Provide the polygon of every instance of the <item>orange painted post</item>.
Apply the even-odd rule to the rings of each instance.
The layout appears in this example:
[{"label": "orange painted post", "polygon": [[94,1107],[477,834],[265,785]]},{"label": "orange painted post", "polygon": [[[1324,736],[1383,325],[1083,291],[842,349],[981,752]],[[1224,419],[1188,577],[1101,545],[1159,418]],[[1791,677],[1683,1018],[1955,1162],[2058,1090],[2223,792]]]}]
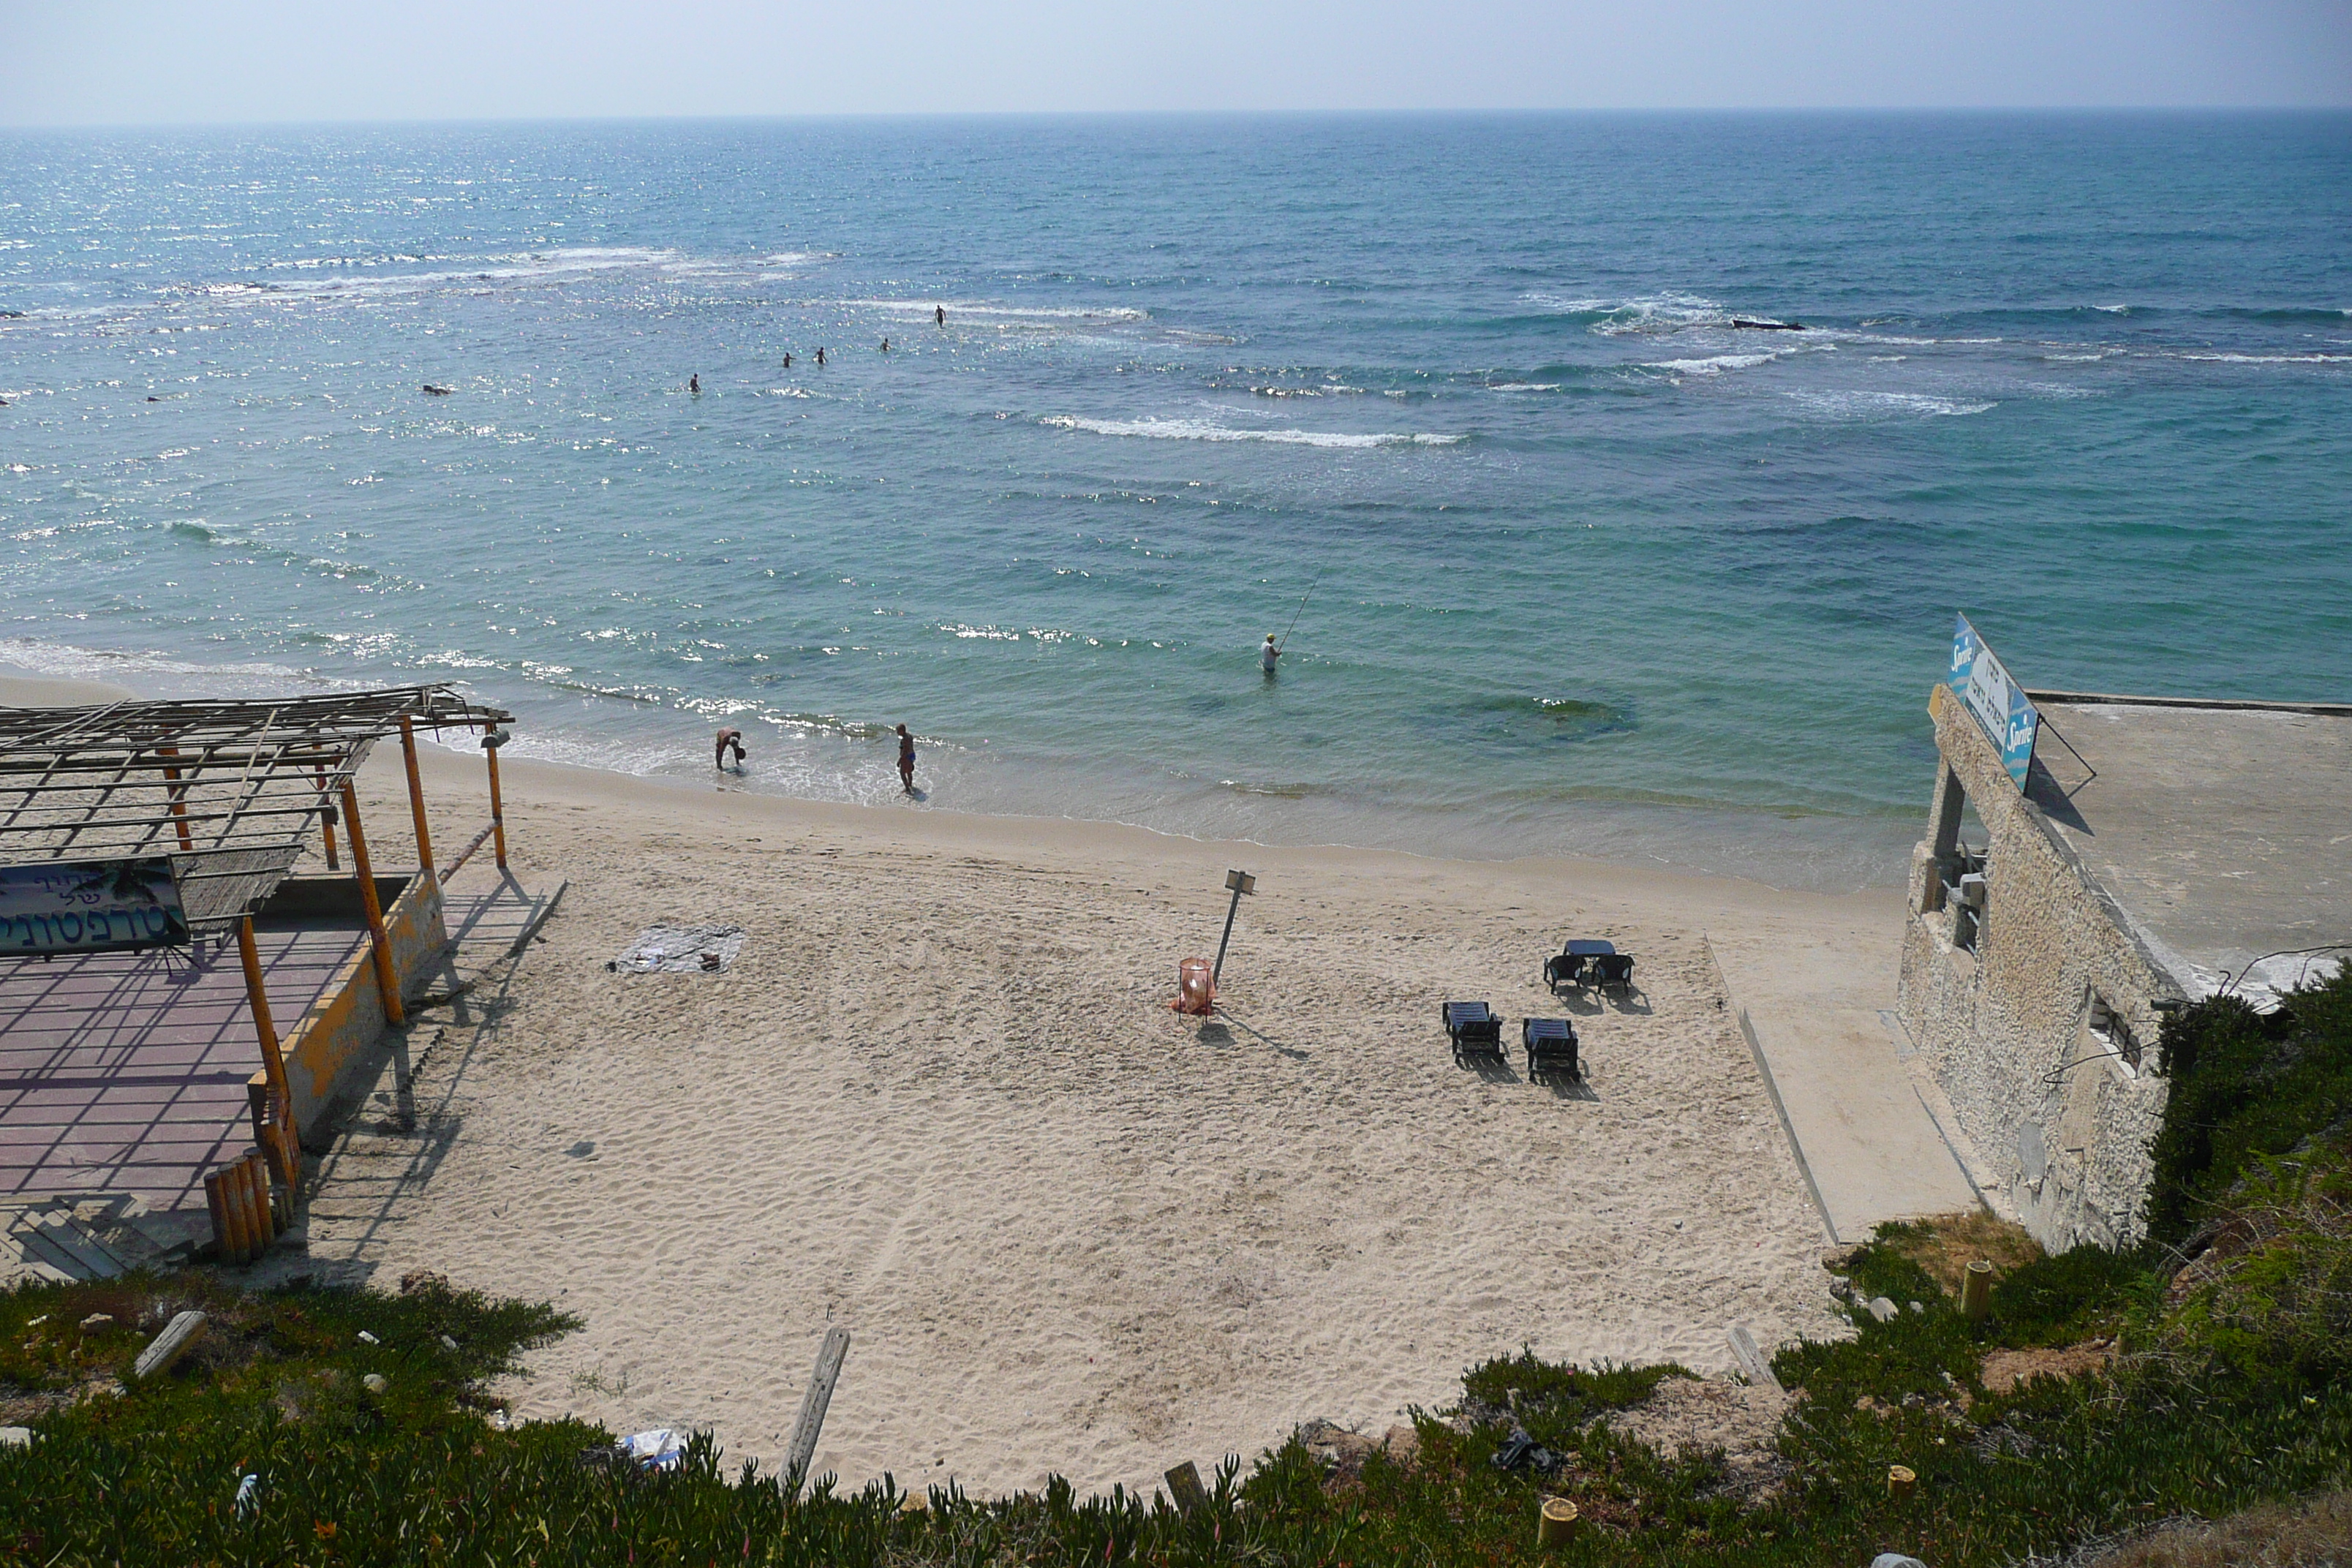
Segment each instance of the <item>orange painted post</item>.
[{"label": "orange painted post", "polygon": [[503,872],[508,867],[507,845],[504,830],[499,761],[499,745],[487,736],[484,741],[488,773],[497,867]]},{"label": "orange painted post", "polygon": [[247,1263],[252,1256],[248,1213],[242,1190],[244,1183],[244,1168],[241,1163],[234,1163],[216,1170],[210,1182],[216,1184],[221,1205],[221,1226],[215,1236],[222,1262],[233,1265]]},{"label": "orange painted post", "polygon": [[424,878],[437,884],[429,836],[429,831],[412,721],[404,716],[400,719],[400,731],[410,795],[419,864]]},{"label": "orange painted post", "polygon": [[275,1237],[270,1216],[267,1173],[258,1150],[249,1148],[237,1163],[241,1174],[239,1187],[245,1206],[246,1222],[251,1243],[252,1257],[258,1258]]},{"label": "orange painted post", "polygon": [[[340,869],[331,803],[328,803],[320,815],[326,862],[329,870]],[[324,767],[320,766],[317,771],[317,784],[322,802],[327,800],[327,785]]]},{"label": "orange painted post", "polygon": [[[177,767],[167,765],[163,768],[179,845],[184,851],[193,851],[192,835],[187,822],[184,786],[180,784],[181,772]],[[158,747],[158,755],[178,756],[177,746]]]},{"label": "orange painted post", "polygon": [[268,1158],[262,1149],[248,1149],[245,1159],[255,1200],[259,1234],[266,1243],[273,1239],[284,1227],[279,1211],[275,1200]]},{"label": "orange painted post", "polygon": [[353,785],[346,779],[341,791],[345,819],[363,912],[367,921],[379,991],[387,1021],[395,1026],[404,1024],[404,1015],[382,911],[362,830]]},{"label": "orange painted post", "polygon": [[236,1260],[231,1256],[232,1249],[230,1211],[225,1190],[225,1171],[215,1170],[205,1177],[205,1187],[215,1240],[215,1252],[224,1263]]},{"label": "orange painted post", "polygon": [[[268,1081],[272,1114],[269,1119],[274,1131],[282,1131],[285,1118],[290,1115],[290,1092],[283,1057],[266,991],[265,977],[257,954],[251,916],[240,918],[237,928],[238,944],[248,993],[248,1005],[259,1043],[265,1073]],[[299,1169],[285,1165],[286,1152],[278,1137],[269,1139],[279,1177],[291,1188],[299,1176]]]}]

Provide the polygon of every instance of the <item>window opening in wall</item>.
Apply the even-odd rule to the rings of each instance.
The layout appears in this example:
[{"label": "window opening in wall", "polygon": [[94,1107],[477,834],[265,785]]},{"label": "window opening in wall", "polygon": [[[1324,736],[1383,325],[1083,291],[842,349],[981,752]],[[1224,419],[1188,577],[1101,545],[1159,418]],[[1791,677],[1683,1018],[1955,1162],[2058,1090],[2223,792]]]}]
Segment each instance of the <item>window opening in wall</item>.
[{"label": "window opening in wall", "polygon": [[1927,908],[1948,910],[1951,914],[1950,941],[1954,947],[1973,952],[1979,945],[1986,910],[1988,886],[1986,872],[1989,834],[1955,773],[1948,768],[1939,791],[1932,845],[1937,882]]},{"label": "window opening in wall", "polygon": [[2090,1000],[2088,1026],[2093,1039],[2136,1073],[2143,1058],[2141,1047],[2127,1021],[2095,992]]}]

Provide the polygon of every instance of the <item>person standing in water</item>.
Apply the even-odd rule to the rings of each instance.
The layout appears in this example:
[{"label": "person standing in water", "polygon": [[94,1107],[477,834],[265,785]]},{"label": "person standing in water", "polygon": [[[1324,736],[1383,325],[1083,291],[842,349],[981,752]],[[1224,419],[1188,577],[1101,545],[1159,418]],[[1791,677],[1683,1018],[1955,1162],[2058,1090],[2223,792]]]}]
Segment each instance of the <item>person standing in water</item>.
[{"label": "person standing in water", "polygon": [[880,348],[880,352],[887,354],[890,349],[889,340],[886,337],[881,340]]},{"label": "person standing in water", "polygon": [[826,364],[826,351],[823,346],[819,346],[816,351],[816,362],[821,368]]},{"label": "person standing in water", "polygon": [[690,375],[688,388],[690,395],[699,395],[700,390],[698,374]]},{"label": "person standing in water", "polygon": [[728,765],[727,755],[731,747],[735,766],[739,772],[746,755],[741,741],[740,729],[723,728],[717,732],[714,764],[719,771],[725,771]]},{"label": "person standing in water", "polygon": [[782,368],[788,371],[792,368],[793,356],[789,351],[782,355]]},{"label": "person standing in water", "polygon": [[1268,633],[1259,651],[1259,661],[1265,675],[1271,676],[1276,674],[1277,661],[1281,656],[1281,650],[1273,633]]},{"label": "person standing in water", "polygon": [[935,306],[935,321],[937,325],[943,327],[945,319],[944,305]]},{"label": "person standing in water", "polygon": [[905,724],[900,722],[896,729],[898,743],[898,767],[902,780],[902,792],[909,795],[914,795],[915,748],[913,740]]}]

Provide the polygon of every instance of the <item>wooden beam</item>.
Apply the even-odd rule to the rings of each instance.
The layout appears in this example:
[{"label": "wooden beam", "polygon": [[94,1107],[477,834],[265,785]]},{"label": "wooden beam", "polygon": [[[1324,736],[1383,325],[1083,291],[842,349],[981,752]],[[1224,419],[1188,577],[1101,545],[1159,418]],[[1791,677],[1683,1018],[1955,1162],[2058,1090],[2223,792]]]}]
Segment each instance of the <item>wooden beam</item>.
[{"label": "wooden beam", "polygon": [[332,803],[329,796],[325,769],[322,764],[317,771],[317,789],[327,808],[321,814],[321,820],[326,864],[331,871],[340,869],[332,811]]},{"label": "wooden beam", "polygon": [[811,1383],[806,1393],[790,1440],[783,1480],[789,1493],[797,1493],[813,1461],[821,1428],[851,1340],[846,1327],[837,1325],[827,1331],[821,1347]]},{"label": "wooden beam", "polygon": [[397,1027],[406,1022],[388,939],[365,842],[354,789],[349,779],[341,786],[345,824],[350,841],[362,909],[368,925],[380,995],[387,1021]]},{"label": "wooden beam", "polygon": [[411,802],[419,867],[429,880],[436,878],[434,863],[413,724],[410,719],[404,715],[398,721]]},{"label": "wooden beam", "polygon": [[486,742],[485,751],[488,773],[497,865],[502,873],[508,867],[507,843],[504,831],[499,758],[499,747]]},{"label": "wooden beam", "polygon": [[[163,769],[179,843],[183,851],[192,851],[194,847],[184,799],[186,788],[180,784],[181,771],[178,767],[167,764]],[[159,754],[175,756],[179,753],[176,746],[158,747]]]},{"label": "wooden beam", "polygon": [[258,958],[251,915],[247,914],[237,921],[237,940],[248,993],[248,1005],[256,1029],[268,1086],[266,1147],[276,1158],[271,1162],[279,1179],[291,1190],[299,1181],[299,1168],[289,1146],[286,1124],[290,1118],[290,1093],[280,1044],[266,990],[265,975]]}]

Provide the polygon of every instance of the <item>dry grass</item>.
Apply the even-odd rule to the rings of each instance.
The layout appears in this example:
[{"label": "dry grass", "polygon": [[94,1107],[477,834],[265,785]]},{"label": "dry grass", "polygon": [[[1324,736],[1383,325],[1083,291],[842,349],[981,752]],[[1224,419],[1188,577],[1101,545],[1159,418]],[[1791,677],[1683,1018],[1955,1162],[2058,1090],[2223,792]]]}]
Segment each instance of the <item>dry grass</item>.
[{"label": "dry grass", "polygon": [[2220,1521],[2177,1522],[2071,1559],[2067,1568],[2336,1568],[2352,1563],[2352,1493],[2338,1491],[2284,1504],[2265,1505]]},{"label": "dry grass", "polygon": [[1967,1263],[1979,1258],[1990,1260],[1999,1278],[2044,1256],[2040,1247],[2021,1226],[1979,1211],[1931,1216],[1914,1223],[1916,1233],[1894,1240],[1893,1249],[1927,1272],[1950,1297],[1957,1299]]}]

